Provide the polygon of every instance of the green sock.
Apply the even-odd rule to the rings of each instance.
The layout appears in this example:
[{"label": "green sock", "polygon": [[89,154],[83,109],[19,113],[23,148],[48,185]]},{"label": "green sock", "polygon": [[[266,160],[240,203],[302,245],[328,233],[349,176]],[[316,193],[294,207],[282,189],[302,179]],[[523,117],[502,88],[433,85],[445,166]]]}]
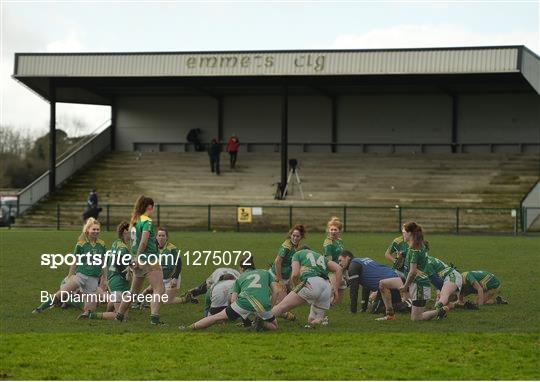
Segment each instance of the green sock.
[{"label": "green sock", "polygon": [[40,310],[44,310],[48,308],[52,305],[53,300],[49,297],[48,296],[47,301],[46,301],[39,305],[37,309]]},{"label": "green sock", "polygon": [[101,313],[90,312],[89,315],[89,319],[101,319],[103,318],[103,314]]},{"label": "green sock", "polygon": [[124,314],[120,313],[117,313],[116,318],[117,321],[123,321],[124,319]]},{"label": "green sock", "polygon": [[436,310],[438,310],[442,309],[443,305],[441,302],[437,302],[434,307],[435,307]]}]

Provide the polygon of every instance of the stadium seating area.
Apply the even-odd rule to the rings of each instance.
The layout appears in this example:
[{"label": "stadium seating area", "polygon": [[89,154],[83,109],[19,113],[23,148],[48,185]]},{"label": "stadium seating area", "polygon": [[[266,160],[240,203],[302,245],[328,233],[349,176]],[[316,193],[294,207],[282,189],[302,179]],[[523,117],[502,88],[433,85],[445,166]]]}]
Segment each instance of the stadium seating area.
[{"label": "stadium seating area", "polygon": [[[222,175],[211,174],[206,153],[154,153],[114,152],[90,165],[64,185],[59,192],[17,222],[18,226],[46,226],[57,203],[73,203],[73,208],[62,210],[62,227],[79,226],[81,215],[89,189],[97,188],[102,208],[108,204],[126,204],[121,213],[118,206],[110,211],[111,224],[129,214],[130,206],[139,194],[150,195],[160,204],[197,205],[231,204],[233,207],[213,207],[212,212],[212,229],[234,229],[235,205],[295,206],[293,220],[309,221],[318,228],[324,227],[324,220],[332,214],[343,215],[343,205],[386,208],[356,209],[349,206],[347,214],[348,229],[366,231],[397,230],[395,205],[431,207],[516,207],[525,193],[538,180],[539,156],[491,154],[487,155],[458,154],[450,155],[369,155],[305,153],[290,155],[298,159],[305,199],[301,200],[297,187],[286,201],[275,201],[273,197],[280,174],[280,153],[240,153],[237,168],[229,171],[227,154],[222,155]],[[163,207],[161,217],[167,224],[179,227],[207,227],[207,207],[179,208]],[[432,224],[432,230],[451,230],[456,211],[450,210],[425,210],[418,219],[418,210],[402,210],[402,219],[415,218]],[[260,227],[282,229],[289,224],[288,208],[265,208],[265,218]],[[327,206],[326,208],[299,208],[312,205]],[[512,223],[505,212],[505,224]],[[472,220],[469,226],[476,227]],[[252,228],[257,228],[257,220]]]}]

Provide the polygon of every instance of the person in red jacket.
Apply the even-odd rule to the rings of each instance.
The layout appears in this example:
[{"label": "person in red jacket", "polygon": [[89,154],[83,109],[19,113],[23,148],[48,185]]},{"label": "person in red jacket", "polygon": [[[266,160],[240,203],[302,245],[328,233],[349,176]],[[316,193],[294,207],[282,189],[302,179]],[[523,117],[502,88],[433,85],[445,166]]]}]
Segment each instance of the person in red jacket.
[{"label": "person in red jacket", "polygon": [[236,137],[234,133],[228,141],[227,148],[227,152],[229,153],[230,157],[230,168],[234,170],[236,162],[239,148],[239,141],[237,137]]}]

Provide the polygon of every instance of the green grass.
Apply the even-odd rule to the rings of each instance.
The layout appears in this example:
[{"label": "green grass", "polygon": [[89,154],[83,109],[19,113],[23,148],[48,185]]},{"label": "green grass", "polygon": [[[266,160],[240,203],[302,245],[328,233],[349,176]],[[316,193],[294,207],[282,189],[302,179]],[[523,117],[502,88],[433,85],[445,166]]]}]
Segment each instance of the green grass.
[{"label": "green grass", "polygon": [[[540,293],[536,267],[539,255],[540,237],[430,236],[431,254],[458,266],[460,270],[484,269],[494,273],[502,280],[503,296],[509,300],[510,305],[483,307],[478,311],[452,311],[446,321],[411,322],[406,315],[399,315],[397,322],[374,322],[375,316],[363,313],[353,315],[348,312],[348,295],[343,304],[329,310],[330,326],[312,331],[302,329],[309,308],[297,309],[298,322],[280,322],[280,333],[254,334],[232,325],[218,325],[204,332],[179,333],[178,324],[189,324],[202,316],[202,304],[163,306],[161,316],[168,326],[156,328],[148,324],[148,311],[132,311],[128,323],[95,321],[87,322],[75,321],[78,311],[53,309],[37,316],[29,313],[38,304],[40,290],[56,291],[60,281],[67,273],[67,268],[51,270],[40,265],[40,254],[45,253],[66,253],[72,250],[78,232],[58,231],[1,230],[0,235],[1,325],[0,378],[7,379],[539,379],[538,369]],[[259,267],[267,267],[284,235],[245,233],[188,233],[172,232],[169,240],[184,250],[251,250]],[[358,256],[367,256],[384,263],[383,253],[394,236],[373,234],[344,234],[345,246]],[[198,284],[210,273],[214,266],[185,266],[182,273],[182,291]],[[315,248],[321,247],[323,234],[308,235],[306,243]],[[104,366],[88,368],[81,374],[81,360],[88,364]],[[103,233],[102,237],[109,245],[114,238],[113,233]]]}]

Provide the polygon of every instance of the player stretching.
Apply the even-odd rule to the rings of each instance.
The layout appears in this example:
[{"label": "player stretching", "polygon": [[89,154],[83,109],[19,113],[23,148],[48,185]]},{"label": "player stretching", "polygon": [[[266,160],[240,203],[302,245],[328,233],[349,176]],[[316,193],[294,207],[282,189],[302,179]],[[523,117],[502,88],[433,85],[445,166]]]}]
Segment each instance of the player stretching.
[{"label": "player stretching", "polygon": [[363,304],[362,311],[366,311],[369,301],[374,299],[370,298],[370,292],[378,293],[381,281],[392,283],[393,287],[388,289],[390,295],[388,299],[383,300],[387,306],[393,307],[393,300],[397,303],[401,302],[401,298],[398,290],[403,284],[396,271],[387,266],[379,264],[370,258],[355,258],[351,251],[343,250],[339,258],[339,263],[342,268],[347,270],[350,287],[350,310],[352,314],[357,312],[358,291],[360,286],[362,287],[362,296]]},{"label": "player stretching", "polygon": [[[185,298],[176,296],[180,285],[181,280],[180,275],[182,268],[182,262],[177,247],[168,241],[168,232],[165,228],[159,227],[156,236],[158,247],[161,267],[163,274],[163,279],[165,291],[168,297],[167,301],[163,304],[177,304],[186,302]],[[143,295],[152,294],[153,292],[152,287],[148,286],[142,293]],[[142,304],[136,304],[136,306],[140,306]]]},{"label": "player stretching", "polygon": [[448,305],[449,299],[454,293],[459,294],[462,287],[462,277],[460,273],[452,267],[449,266],[440,260],[432,256],[428,256],[428,260],[434,272],[444,281],[437,301],[435,305],[438,314],[438,318],[443,318],[447,316],[447,311],[444,307]]},{"label": "player stretching", "polygon": [[[154,209],[154,202],[151,198],[141,195],[137,200],[134,206],[130,223],[131,229],[130,233],[132,242],[133,268],[134,275],[130,290],[132,296],[139,293],[145,278],[148,280],[153,291],[153,297],[150,308],[151,310],[150,323],[153,325],[160,325],[164,323],[160,321],[159,314],[162,297],[164,293],[163,274],[159,262],[157,244],[155,236],[155,232],[151,217]],[[124,316],[130,305],[130,301],[124,299],[121,304],[118,312],[115,319],[123,322]],[[149,255],[155,255],[156,259],[149,259]]]},{"label": "player stretching", "polygon": [[128,265],[131,263],[131,255],[128,247],[130,238],[129,223],[123,220],[117,227],[116,233],[118,237],[112,244],[111,250],[114,257],[108,258],[108,285],[110,293],[110,300],[107,312],[99,313],[91,312],[87,318],[94,319],[107,319],[111,320],[115,318],[121,304],[123,293],[129,291],[129,283],[130,277]]},{"label": "player stretching", "polygon": [[[53,304],[61,305],[61,303],[66,301],[61,301],[62,295],[73,292],[80,288],[83,296],[88,295],[96,295],[101,277],[101,286],[105,291],[107,287],[106,274],[106,268],[102,276],[102,264],[94,265],[88,257],[82,255],[70,268],[65,282],[52,298],[44,302],[32,312],[34,313],[40,313]],[[106,252],[105,243],[98,237],[100,233],[100,224],[95,218],[90,218],[86,221],[73,253],[75,256],[88,254],[95,255],[102,255],[101,260],[104,260]],[[98,304],[94,301],[87,301],[84,306],[84,313],[79,316],[79,318],[87,318],[89,314]]]},{"label": "player stretching", "polygon": [[485,304],[508,304],[508,302],[501,297],[500,292],[501,282],[494,274],[486,271],[469,271],[467,272],[462,272],[463,284],[459,297],[458,305],[464,305],[464,297],[471,294],[477,294],[476,303],[478,307]]},{"label": "player stretching", "polygon": [[[331,302],[337,298],[338,292],[338,286],[336,280],[342,280],[342,269],[335,261],[330,261],[325,257],[309,249],[305,249],[297,252],[293,255],[292,262],[292,281],[296,288],[292,291],[277,305],[272,308],[272,311],[275,316],[280,316],[285,312],[307,303],[311,305],[310,313],[308,317],[308,327],[318,324],[327,324],[326,311],[330,308]],[[334,272],[335,277],[329,283],[329,278],[328,271]]]},{"label": "player stretching", "polygon": [[[272,301],[273,305],[277,305],[290,291],[291,263],[294,253],[299,250],[301,240],[305,239],[306,231],[304,225],[296,225],[289,230],[289,231],[286,239],[281,246],[270,270],[270,272],[278,285],[278,291],[276,294],[274,301]],[[293,320],[297,317],[291,312],[285,312],[282,317],[288,320]]]},{"label": "player stretching", "polygon": [[[327,223],[327,229],[326,227],[327,237],[323,243],[323,255],[329,260],[338,263],[340,254],[344,249],[344,245],[341,236],[343,226],[338,217],[332,217]],[[334,304],[340,304],[343,298],[344,291],[347,287],[346,274],[344,271],[342,280],[337,280],[336,284],[339,286],[337,298],[335,299]],[[333,273],[330,277],[334,277]]]},{"label": "player stretching", "polygon": [[246,319],[251,315],[256,315],[256,325],[257,330],[263,329],[270,330],[277,330],[278,326],[274,315],[271,310],[271,295],[275,288],[274,280],[271,274],[266,270],[255,269],[255,266],[252,255],[244,259],[240,266],[241,275],[234,283],[232,287],[231,302],[230,306],[216,314],[208,316],[192,324],[188,327],[180,326],[180,330],[190,329],[195,330],[205,329],[217,323],[229,320],[233,321],[239,318]]}]

